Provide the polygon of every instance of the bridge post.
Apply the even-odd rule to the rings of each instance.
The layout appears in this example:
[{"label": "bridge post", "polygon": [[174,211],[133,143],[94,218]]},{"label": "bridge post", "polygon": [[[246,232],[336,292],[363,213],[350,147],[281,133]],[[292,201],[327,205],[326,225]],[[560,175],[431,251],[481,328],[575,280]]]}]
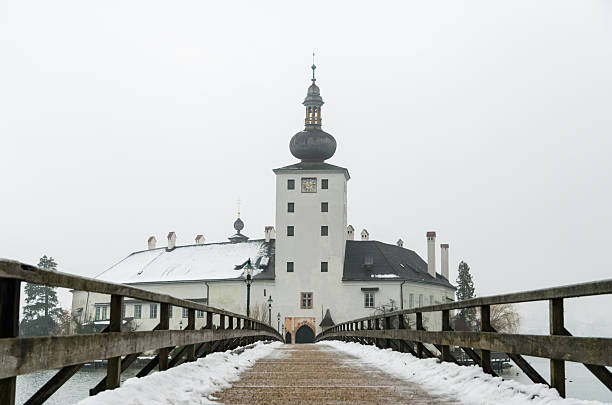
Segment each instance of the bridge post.
[{"label": "bridge post", "polygon": [[[549,309],[550,331],[550,335],[564,335],[565,330],[564,325],[564,307],[562,298],[554,298],[549,301]],[[564,360],[558,359],[550,359],[551,387],[557,389],[561,397],[565,398],[566,394],[565,389],[565,364]]]},{"label": "bridge post", "polygon": [[[20,281],[14,279],[0,278],[0,338],[6,338],[17,337],[19,334],[19,316],[20,294]],[[16,377],[9,377],[0,380],[0,404],[14,405],[16,392]]]},{"label": "bridge post", "polygon": [[224,314],[220,314],[220,318],[219,329],[225,329],[225,316]]},{"label": "bridge post", "polygon": [[[387,331],[391,330],[391,317],[388,316],[384,318],[384,327],[385,331]],[[385,340],[385,344],[386,348],[390,348],[393,349],[392,344],[392,342],[390,338],[388,338]]]},{"label": "bridge post", "polygon": [[[416,315],[416,329],[421,331],[425,330],[423,326],[422,312],[417,312]],[[422,342],[417,342],[417,354],[419,358],[423,358],[424,356],[424,346]]]},{"label": "bridge post", "polygon": [[[195,309],[188,309],[188,322],[185,330],[195,330],[196,313]],[[195,352],[195,344],[186,346],[186,358],[189,363],[196,360]]]},{"label": "bridge post", "polygon": [[[492,330],[490,319],[490,305],[483,305],[480,307],[481,315],[481,332],[491,332]],[[484,350],[484,348],[481,352],[481,366],[484,372],[490,374],[494,374],[491,363],[491,354],[489,350]]]},{"label": "bridge post", "polygon": [[[111,295],[110,311],[109,332],[121,332],[121,329],[123,321],[123,296],[117,295]],[[120,356],[107,359],[107,366],[106,389],[111,390],[120,387],[121,363],[121,356]]]},{"label": "bridge post", "polygon": [[[442,310],[442,331],[451,331],[450,320],[450,310]],[[453,361],[450,351],[450,347],[447,345],[442,345],[441,347],[442,361],[451,362]]]},{"label": "bridge post", "polygon": [[[166,303],[160,303],[160,325],[159,330],[169,330],[169,325],[170,305]],[[159,371],[163,371],[168,369],[168,360],[169,348],[161,348],[158,352],[159,361],[158,363],[159,367]]]}]

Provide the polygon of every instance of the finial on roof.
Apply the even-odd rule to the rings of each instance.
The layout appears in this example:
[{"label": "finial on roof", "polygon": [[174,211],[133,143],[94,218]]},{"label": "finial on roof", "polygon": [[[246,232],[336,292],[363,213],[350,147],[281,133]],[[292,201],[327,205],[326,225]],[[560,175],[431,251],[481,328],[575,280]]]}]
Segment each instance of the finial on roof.
[{"label": "finial on roof", "polygon": [[239,220],[240,218],[240,198],[238,198],[237,203],[237,216]]},{"label": "finial on roof", "polygon": [[313,83],[316,81],[315,74],[316,65],[315,64],[315,54],[313,51],[313,63],[311,67],[312,71],[313,71],[313,75],[312,79],[311,79]]}]

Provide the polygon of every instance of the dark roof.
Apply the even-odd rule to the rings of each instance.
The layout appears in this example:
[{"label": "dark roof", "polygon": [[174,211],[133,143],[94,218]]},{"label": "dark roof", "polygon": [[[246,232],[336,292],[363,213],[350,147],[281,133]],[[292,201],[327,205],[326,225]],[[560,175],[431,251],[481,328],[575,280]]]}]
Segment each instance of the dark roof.
[{"label": "dark roof", "polygon": [[328,163],[322,162],[300,162],[295,164],[275,169],[272,169],[274,173],[282,172],[307,171],[317,170],[331,172],[343,172],[348,180],[350,177],[348,170],[345,168],[333,165]]},{"label": "dark roof", "polygon": [[327,309],[324,317],[319,325],[319,326],[324,327],[330,327],[335,325],[335,324],[331,316],[330,311],[331,310]]},{"label": "dark roof", "polygon": [[[447,279],[439,274],[434,278],[427,272],[427,263],[414,251],[401,247],[376,241],[352,241],[347,241],[343,274],[343,281],[365,281],[406,280],[440,285],[454,288]],[[365,266],[367,257],[372,266]]]}]

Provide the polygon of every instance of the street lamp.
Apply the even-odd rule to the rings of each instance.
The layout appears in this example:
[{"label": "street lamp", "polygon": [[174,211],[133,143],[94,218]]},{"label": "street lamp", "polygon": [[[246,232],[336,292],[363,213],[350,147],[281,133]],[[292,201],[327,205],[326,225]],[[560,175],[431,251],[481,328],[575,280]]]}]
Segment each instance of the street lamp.
[{"label": "street lamp", "polygon": [[179,323],[179,329],[182,330],[183,323],[182,319]]},{"label": "street lamp", "polygon": [[280,334],[280,320],[281,318],[280,311],[277,315],[277,322],[278,322],[277,326],[277,330]]},{"label": "street lamp", "polygon": [[272,296],[270,295],[268,300],[269,317],[269,324],[271,327],[271,311],[272,305],[273,299],[272,301]]},{"label": "street lamp", "polygon": [[247,286],[247,304],[246,313],[247,317],[250,317],[250,290],[252,282],[253,266],[252,268],[250,257],[245,267],[246,271],[246,275],[245,282]]}]

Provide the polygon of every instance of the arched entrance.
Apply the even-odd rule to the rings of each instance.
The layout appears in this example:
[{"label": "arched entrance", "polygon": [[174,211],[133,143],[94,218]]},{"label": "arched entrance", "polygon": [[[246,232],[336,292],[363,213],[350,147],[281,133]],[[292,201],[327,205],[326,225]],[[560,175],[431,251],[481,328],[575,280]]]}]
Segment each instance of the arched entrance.
[{"label": "arched entrance", "polygon": [[313,343],[314,341],[314,336],[315,338],[314,332],[311,327],[310,328],[307,324],[303,324],[296,332],[295,337],[295,342],[296,344],[305,343]]},{"label": "arched entrance", "polygon": [[287,332],[285,336],[285,343],[291,344],[292,343],[292,339],[291,334],[290,332]]}]

